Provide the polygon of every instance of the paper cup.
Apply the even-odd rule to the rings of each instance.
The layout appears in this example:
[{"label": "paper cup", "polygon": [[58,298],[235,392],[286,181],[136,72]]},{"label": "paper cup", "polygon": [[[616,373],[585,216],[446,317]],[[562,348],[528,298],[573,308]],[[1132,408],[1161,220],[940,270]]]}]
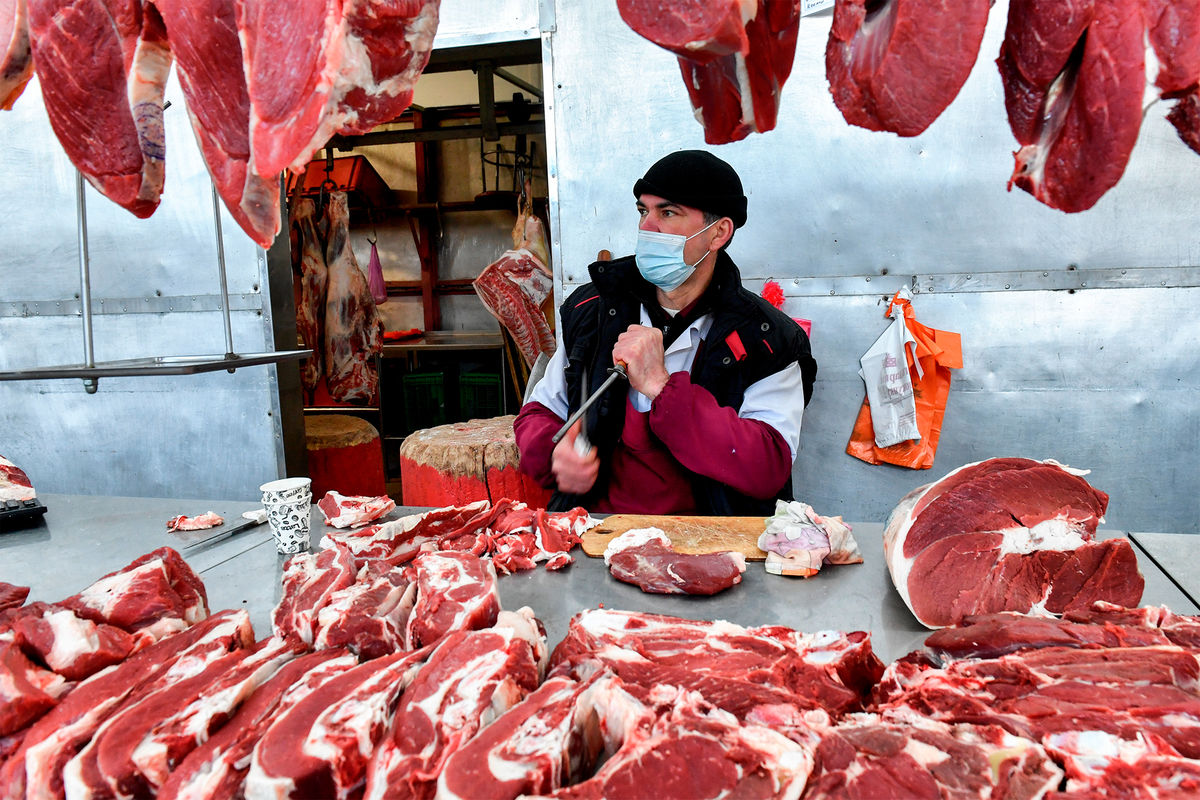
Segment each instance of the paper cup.
[{"label": "paper cup", "polygon": [[299,501],[276,502],[265,504],[268,519],[279,553],[292,554],[307,551],[309,543],[311,508],[310,497]]},{"label": "paper cup", "polygon": [[311,499],[311,479],[306,477],[287,478],[269,482],[260,486],[264,504],[271,503],[278,503],[292,501],[299,501],[305,498]]}]

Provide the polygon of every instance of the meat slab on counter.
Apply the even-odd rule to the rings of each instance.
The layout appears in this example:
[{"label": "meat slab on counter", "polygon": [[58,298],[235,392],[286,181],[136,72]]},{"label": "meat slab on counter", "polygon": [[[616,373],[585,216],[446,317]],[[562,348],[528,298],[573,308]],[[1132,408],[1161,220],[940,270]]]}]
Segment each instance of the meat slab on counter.
[{"label": "meat slab on counter", "polygon": [[316,504],[325,518],[325,524],[334,527],[345,528],[365,525],[395,509],[395,502],[386,495],[377,497],[363,496],[345,496],[331,490]]},{"label": "meat slab on counter", "polygon": [[948,626],[969,615],[1003,611],[1056,614],[1089,607],[1097,599],[1136,607],[1145,585],[1128,539],[1095,540],[1095,533],[1107,506],[1108,496],[1088,485],[1081,473],[1054,462],[1015,458],[999,458],[965,465],[936,482],[909,493],[891,513],[884,535],[885,558],[894,586],[918,620],[930,628]]},{"label": "meat slab on counter", "polygon": [[26,500],[36,498],[36,493],[29,478],[26,473],[12,462],[0,455],[0,503],[7,500]]},{"label": "meat slab on counter", "polygon": [[646,593],[712,595],[740,583],[746,568],[745,557],[742,553],[730,551],[700,554],[686,554],[675,551],[669,538],[658,528],[631,529],[611,540],[605,550],[603,557],[613,576],[619,580],[636,585]]}]

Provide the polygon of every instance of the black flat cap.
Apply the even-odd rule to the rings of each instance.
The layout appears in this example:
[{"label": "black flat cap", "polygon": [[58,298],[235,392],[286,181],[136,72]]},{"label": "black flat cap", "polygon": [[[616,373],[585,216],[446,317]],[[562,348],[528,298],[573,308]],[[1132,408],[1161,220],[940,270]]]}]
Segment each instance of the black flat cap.
[{"label": "black flat cap", "polygon": [[708,152],[699,150],[683,150],[667,155],[651,166],[644,176],[634,184],[633,191],[635,198],[645,194],[653,194],[678,204],[729,217],[737,229],[745,224],[747,213],[747,202],[739,176],[729,164]]}]

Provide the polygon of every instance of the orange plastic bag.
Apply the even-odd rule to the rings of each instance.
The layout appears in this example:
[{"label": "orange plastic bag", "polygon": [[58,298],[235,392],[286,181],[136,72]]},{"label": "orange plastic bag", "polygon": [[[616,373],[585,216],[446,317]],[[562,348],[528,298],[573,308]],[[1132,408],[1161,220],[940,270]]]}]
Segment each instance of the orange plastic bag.
[{"label": "orange plastic bag", "polygon": [[846,449],[848,454],[872,464],[888,463],[915,469],[929,469],[933,465],[945,411],[951,380],[950,370],[963,368],[961,338],[958,333],[937,330],[919,323],[908,299],[898,292],[893,297],[886,312],[889,317],[895,306],[902,308],[906,326],[917,342],[916,348],[906,348],[915,401],[917,426],[922,438],[880,448],[876,445],[869,403],[865,396]]}]

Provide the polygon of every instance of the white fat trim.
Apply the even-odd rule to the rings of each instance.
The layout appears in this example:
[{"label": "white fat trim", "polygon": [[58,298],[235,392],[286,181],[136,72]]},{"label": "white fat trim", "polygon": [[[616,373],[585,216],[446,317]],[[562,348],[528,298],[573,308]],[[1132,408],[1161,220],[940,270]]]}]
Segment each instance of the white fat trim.
[{"label": "white fat trim", "polygon": [[1041,522],[1031,528],[1015,527],[995,532],[1003,535],[1003,540],[997,552],[1000,557],[1014,554],[1027,555],[1033,552],[1046,550],[1061,551],[1071,551],[1085,544],[1082,531],[1064,516],[1062,516]]},{"label": "white fat trim", "polygon": [[612,556],[628,548],[640,547],[653,541],[658,541],[668,548],[672,547],[670,540],[661,529],[653,527],[631,529],[611,540],[604,551],[603,558],[606,565],[610,565]]},{"label": "white fat trim", "polygon": [[42,618],[50,627],[52,634],[52,648],[46,656],[46,663],[54,670],[59,671],[72,664],[83,654],[95,652],[99,647],[98,628],[93,622],[79,618],[68,609],[45,614]]}]

